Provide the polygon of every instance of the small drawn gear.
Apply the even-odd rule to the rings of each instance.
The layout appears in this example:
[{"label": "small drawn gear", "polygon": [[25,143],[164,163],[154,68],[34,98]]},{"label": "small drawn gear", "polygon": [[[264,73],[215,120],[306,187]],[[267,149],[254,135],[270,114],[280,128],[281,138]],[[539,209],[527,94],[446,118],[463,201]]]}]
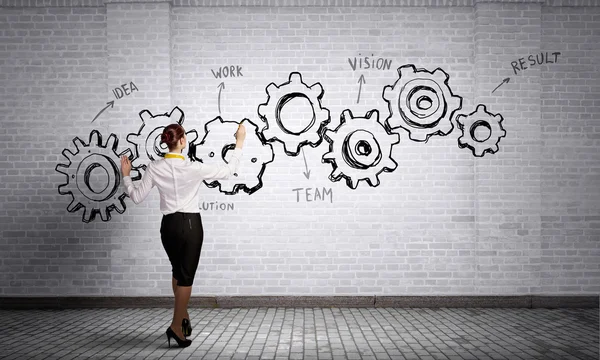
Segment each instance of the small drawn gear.
[{"label": "small drawn gear", "polygon": [[354,117],[351,111],[346,108],[341,115],[341,123],[335,130],[327,129],[324,135],[329,144],[329,152],[323,155],[322,162],[332,164],[333,170],[329,177],[330,181],[338,181],[345,176],[347,185],[355,190],[360,180],[366,180],[372,188],[380,184],[378,175],[383,172],[393,172],[397,167],[397,163],[391,158],[392,146],[400,142],[399,133],[389,133],[379,121],[379,113],[376,109],[366,113],[365,117]]},{"label": "small drawn gear", "polygon": [[[457,116],[458,127],[462,130],[462,135],[458,139],[458,144],[459,148],[469,148],[475,157],[483,157],[486,153],[495,154],[499,149],[498,144],[501,138],[506,136],[506,132],[502,125],[503,117],[499,114],[493,114],[487,111],[485,105],[481,104],[477,106],[475,111],[467,115],[461,114]],[[486,128],[489,132],[486,138],[478,138],[475,134],[476,129],[481,126]]]},{"label": "small drawn gear", "polygon": [[[289,81],[278,86],[273,83],[269,84],[266,89],[268,96],[267,102],[258,106],[258,115],[266,124],[260,132],[264,142],[270,142],[277,141],[282,143],[286,154],[290,156],[297,156],[302,146],[309,145],[313,147],[320,145],[325,127],[330,122],[330,115],[329,110],[321,106],[321,101],[324,91],[320,83],[315,83],[310,87],[302,81],[301,73],[293,72],[289,76]],[[299,115],[310,119],[309,124],[300,130],[290,130],[290,124],[286,125],[281,117],[282,108],[293,100],[300,101],[305,100],[311,108],[309,114],[305,106],[301,109]]]},{"label": "small drawn gear", "polygon": [[[127,135],[127,141],[134,145],[135,155],[136,153],[135,163],[132,163],[132,167],[146,171],[146,165],[149,161],[153,161],[163,157],[169,150],[166,144],[162,143],[161,139],[161,135],[165,127],[170,124],[177,123],[183,126],[184,118],[184,113],[177,105],[169,114],[165,113],[163,114],[153,115],[147,110],[143,110],[138,114],[142,120],[142,124],[137,133],[131,133]],[[191,149],[190,144],[194,142],[198,137],[196,130],[191,130],[186,132],[187,142],[186,148],[189,157]],[[138,181],[141,177],[140,173],[140,178],[131,178]]]},{"label": "small drawn gear", "polygon": [[447,136],[453,129],[452,119],[454,112],[462,108],[462,97],[454,95],[448,85],[449,75],[438,67],[433,73],[425,69],[418,69],[413,65],[405,65],[398,68],[399,78],[393,86],[389,85],[385,86],[383,92],[383,98],[388,104],[390,114],[386,121],[386,125],[391,129],[404,128],[408,133],[411,140],[420,142],[427,141],[433,135]]},{"label": "small drawn gear", "polygon": [[[67,182],[58,187],[59,194],[64,195],[71,194],[72,200],[66,209],[70,212],[75,212],[80,209],[84,209],[82,217],[83,222],[88,223],[94,219],[96,213],[100,213],[102,221],[109,221],[111,217],[110,211],[115,210],[121,215],[126,209],[124,198],[128,196],[121,188],[121,174],[119,166],[120,156],[125,155],[131,158],[131,151],[128,149],[117,155],[118,137],[114,134],[110,134],[105,146],[102,141],[102,137],[98,130],[92,130],[89,136],[89,143],[85,144],[78,136],[72,141],[76,148],[75,153],[68,149],[63,149],[62,154],[69,160],[68,164],[59,163],[54,169],[67,177]],[[132,176],[138,172],[133,168],[131,172]]]},{"label": "small drawn gear", "polygon": [[[246,128],[247,137],[244,142],[244,154],[240,160],[239,170],[240,174],[236,173],[233,177],[223,180],[205,180],[204,183],[210,188],[218,187],[220,192],[230,195],[236,194],[241,190],[249,194],[253,193],[262,188],[262,176],[268,163],[272,162],[274,158],[272,145],[264,143],[260,138],[257,125],[247,119],[243,119],[242,122]],[[231,136],[237,131],[239,123],[232,121],[225,121],[219,116],[205,124],[205,135],[201,142],[195,145],[192,158],[205,164],[217,165],[228,164],[227,153],[234,150],[236,145]]]}]

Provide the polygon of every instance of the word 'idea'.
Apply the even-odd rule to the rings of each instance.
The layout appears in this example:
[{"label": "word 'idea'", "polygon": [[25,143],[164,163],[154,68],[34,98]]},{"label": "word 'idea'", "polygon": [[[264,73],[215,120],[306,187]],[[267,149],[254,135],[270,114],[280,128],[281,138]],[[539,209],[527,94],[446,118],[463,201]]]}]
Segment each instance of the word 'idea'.
[{"label": "word 'idea'", "polygon": [[128,84],[123,84],[119,87],[115,88],[112,90],[114,95],[116,99],[119,99],[129,95],[135,91],[139,91],[138,87],[133,83],[135,82],[130,82],[128,86]]}]

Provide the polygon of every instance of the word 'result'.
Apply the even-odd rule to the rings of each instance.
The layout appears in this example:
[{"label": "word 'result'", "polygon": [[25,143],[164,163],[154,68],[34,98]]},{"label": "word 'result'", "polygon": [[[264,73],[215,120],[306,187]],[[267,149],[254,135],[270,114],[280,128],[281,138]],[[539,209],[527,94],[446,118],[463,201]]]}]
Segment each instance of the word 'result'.
[{"label": "word 'result'", "polygon": [[551,53],[551,57],[548,52],[541,52],[543,53],[533,55],[533,54],[529,55],[527,58],[528,63],[525,62],[525,58],[521,58],[516,61],[512,61],[511,63],[515,76],[519,71],[526,70],[528,67],[525,65],[527,64],[531,67],[536,65],[549,64],[557,62],[558,56],[562,53],[556,52]]}]

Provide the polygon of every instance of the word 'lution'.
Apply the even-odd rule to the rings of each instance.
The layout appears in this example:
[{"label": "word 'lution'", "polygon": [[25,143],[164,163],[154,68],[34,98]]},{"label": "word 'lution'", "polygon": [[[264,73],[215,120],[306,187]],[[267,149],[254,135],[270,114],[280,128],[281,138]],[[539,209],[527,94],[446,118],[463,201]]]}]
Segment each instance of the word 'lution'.
[{"label": "word 'lution'", "polygon": [[123,84],[119,87],[113,89],[113,93],[117,99],[130,95],[133,91],[139,91],[135,84],[132,82],[130,82],[129,87],[127,84]]},{"label": "word 'lution'", "polygon": [[233,65],[229,66],[223,66],[219,68],[216,72],[212,68],[211,71],[215,78],[219,78],[224,77],[224,78],[231,77],[241,77],[243,76],[242,71],[241,73],[242,67],[240,66],[236,66]]},{"label": "word 'lution'", "polygon": [[[359,52],[359,57],[355,57],[352,59],[348,57],[348,62],[355,72],[357,68],[360,69],[370,69],[385,70],[389,70],[392,63],[392,59],[377,58],[377,59],[366,56],[362,57]],[[374,57],[374,54],[370,55]]]},{"label": "word 'lution'", "polygon": [[[531,67],[536,65],[549,64],[557,62],[558,56],[562,53],[558,52],[554,52],[550,54],[554,56],[549,56],[549,52],[542,52],[539,54],[534,55],[532,54],[527,57],[528,63]],[[518,71],[526,70],[528,67],[524,65],[526,65],[525,58],[521,58],[516,61],[511,62],[512,67],[515,75],[516,75]]]},{"label": "word 'lution'", "polygon": [[202,202],[202,209],[206,211],[209,210],[218,210],[229,211],[234,210],[234,203],[229,203],[209,202]]},{"label": "word 'lution'", "polygon": [[319,200],[326,201],[326,196],[329,195],[329,199],[331,204],[333,202],[333,198],[332,189],[322,188],[322,192],[317,188],[314,189],[315,193],[311,194],[312,188],[296,188],[291,190],[296,192],[297,198],[297,202],[300,202],[300,192],[304,189],[304,194],[303,198],[307,202],[315,201]]}]

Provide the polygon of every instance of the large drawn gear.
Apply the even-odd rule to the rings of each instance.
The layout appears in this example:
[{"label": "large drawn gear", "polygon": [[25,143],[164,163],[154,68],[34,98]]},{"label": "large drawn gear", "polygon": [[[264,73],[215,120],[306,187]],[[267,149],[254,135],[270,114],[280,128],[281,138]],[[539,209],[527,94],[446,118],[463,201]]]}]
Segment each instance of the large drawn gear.
[{"label": "large drawn gear", "polygon": [[449,75],[438,67],[434,72],[430,72],[425,69],[418,69],[413,65],[405,65],[398,68],[399,78],[393,86],[389,85],[385,86],[383,92],[383,97],[388,103],[390,114],[386,121],[386,125],[391,129],[404,128],[409,134],[409,138],[414,141],[427,142],[430,137],[434,135],[447,136],[453,129],[452,118],[454,113],[462,107],[462,97],[454,95],[448,85]]},{"label": "large drawn gear", "polygon": [[400,142],[399,133],[389,133],[379,121],[379,113],[376,109],[366,113],[365,117],[354,117],[350,110],[346,109],[341,116],[341,123],[335,130],[327,129],[325,133],[325,139],[330,143],[329,152],[323,155],[322,162],[332,164],[333,170],[329,177],[330,181],[338,181],[345,176],[347,185],[355,190],[360,180],[366,180],[372,188],[380,184],[378,175],[383,172],[393,172],[397,167],[397,163],[391,158],[392,146]]},{"label": "large drawn gear", "polygon": [[[58,187],[59,194],[64,195],[71,194],[72,200],[66,209],[70,212],[75,212],[80,209],[84,209],[82,217],[83,222],[88,223],[94,219],[96,213],[100,213],[102,221],[109,221],[111,217],[110,211],[115,210],[121,215],[126,209],[124,198],[128,196],[126,192],[121,189],[121,174],[119,166],[120,156],[125,155],[131,158],[131,151],[128,149],[117,155],[118,137],[114,134],[110,135],[105,146],[102,141],[102,137],[98,130],[92,130],[89,136],[89,143],[85,144],[78,136],[72,141],[76,148],[75,153],[68,149],[63,149],[62,154],[69,160],[68,164],[59,163],[54,170],[67,176],[67,182]],[[138,172],[133,168],[131,172],[132,177]]]},{"label": "large drawn gear", "polygon": [[[302,81],[301,73],[293,72],[289,76],[289,81],[278,86],[272,83],[267,86],[266,91],[268,95],[268,99],[266,103],[259,105],[258,110],[258,115],[267,124],[260,132],[265,142],[280,141],[283,145],[285,153],[289,156],[297,156],[300,152],[301,147],[307,145],[314,147],[320,145],[325,127],[330,121],[330,114],[328,109],[322,107],[321,102],[324,91],[320,83],[315,83],[310,87]],[[309,124],[300,131],[295,131],[290,129],[283,124],[281,117],[281,111],[283,107],[293,99],[305,99],[311,107],[311,114],[308,114],[311,119]]]},{"label": "large drawn gear", "polygon": [[[184,114],[180,108],[176,106],[169,114],[165,113],[163,114],[153,115],[147,110],[143,110],[138,114],[142,120],[142,124],[137,133],[131,133],[127,135],[127,141],[134,145],[135,153],[136,157],[131,166],[145,171],[147,162],[158,160],[163,157],[169,150],[166,144],[162,143],[161,139],[161,135],[165,127],[170,124],[177,123],[183,126]],[[198,137],[196,130],[191,130],[186,132],[187,142],[186,148],[189,157],[192,146],[190,146]],[[142,177],[140,173],[140,177],[132,178],[132,180],[138,180]]]},{"label": "large drawn gear", "polygon": [[[241,121],[246,128],[247,137],[244,142],[244,155],[240,158],[239,173],[228,179],[223,180],[203,181],[210,188],[218,187],[220,192],[230,195],[237,194],[241,189],[249,195],[262,188],[262,176],[268,163],[272,162],[274,158],[272,145],[264,143],[260,138],[257,125],[246,118]],[[219,116],[205,124],[205,135],[201,142],[195,146],[195,150],[192,156],[196,161],[212,165],[220,165],[228,163],[227,153],[235,148],[235,140],[232,136],[237,130],[240,123],[232,121],[225,121]]]},{"label": "large drawn gear", "polygon": [[[488,113],[485,105],[481,104],[477,106],[475,111],[467,115],[461,114],[457,116],[458,127],[462,130],[462,134],[458,139],[458,144],[459,148],[469,148],[475,157],[483,157],[486,153],[495,154],[499,149],[498,144],[501,138],[506,136],[506,132],[502,125],[503,117],[499,114]],[[476,129],[481,126],[487,128],[489,135],[484,139],[478,139],[475,134]]]}]

